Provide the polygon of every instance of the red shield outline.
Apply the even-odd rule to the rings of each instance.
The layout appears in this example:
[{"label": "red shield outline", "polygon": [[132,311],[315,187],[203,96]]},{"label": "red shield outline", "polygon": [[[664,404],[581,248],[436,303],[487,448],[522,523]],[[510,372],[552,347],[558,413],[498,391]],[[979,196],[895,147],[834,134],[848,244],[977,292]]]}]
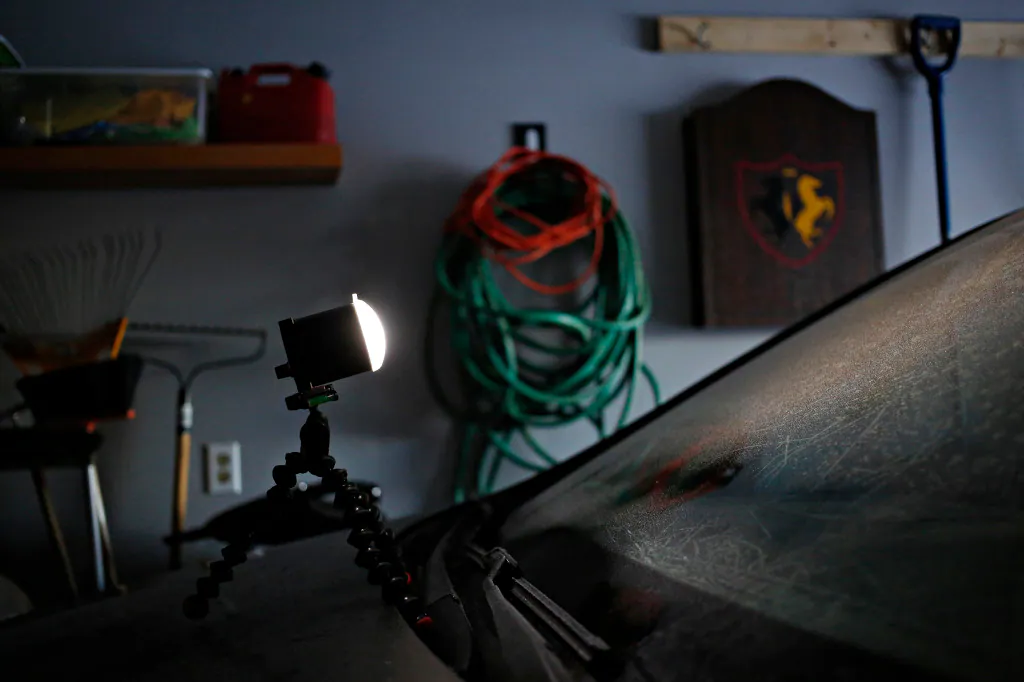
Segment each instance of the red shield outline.
[{"label": "red shield outline", "polygon": [[[735,190],[739,212],[744,228],[759,245],[762,250],[778,262],[790,268],[799,268],[810,264],[825,250],[835,237],[841,226],[845,212],[845,199],[843,167],[841,162],[807,162],[800,159],[790,152],[773,161],[765,162],[753,162],[742,160],[735,162]],[[835,217],[827,231],[813,248],[803,258],[794,258],[783,253],[768,239],[755,223],[751,215],[745,196],[746,171],[761,172],[771,171],[787,164],[813,173],[822,172],[834,172],[836,181]]]}]

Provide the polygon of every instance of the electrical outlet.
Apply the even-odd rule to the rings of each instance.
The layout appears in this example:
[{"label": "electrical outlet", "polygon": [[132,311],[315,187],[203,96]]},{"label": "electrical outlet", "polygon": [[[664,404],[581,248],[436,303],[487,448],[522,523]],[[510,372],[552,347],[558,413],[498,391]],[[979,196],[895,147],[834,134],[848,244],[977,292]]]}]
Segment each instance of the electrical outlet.
[{"label": "electrical outlet", "polygon": [[205,489],[208,494],[241,494],[242,490],[241,477],[241,454],[240,443],[236,442],[208,443],[204,446],[205,466]]}]

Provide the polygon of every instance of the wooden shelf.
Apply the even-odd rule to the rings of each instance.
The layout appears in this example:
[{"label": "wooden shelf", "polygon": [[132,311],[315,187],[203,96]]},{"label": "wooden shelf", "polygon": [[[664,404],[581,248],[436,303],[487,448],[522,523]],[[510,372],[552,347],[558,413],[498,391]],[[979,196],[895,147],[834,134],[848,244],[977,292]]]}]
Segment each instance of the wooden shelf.
[{"label": "wooden shelf", "polygon": [[[704,52],[818,54],[869,56],[886,56],[906,54],[910,21],[902,19],[816,19],[757,17],[663,16],[658,19],[660,52]],[[958,55],[962,57],[1024,58],[1024,22],[982,22],[964,21],[962,25],[962,41]],[[936,45],[925,43],[925,53],[934,53]]]},{"label": "wooden shelf", "polygon": [[129,147],[107,146],[0,148],[0,188],[23,188],[42,189],[75,188],[208,187],[274,185],[330,185],[336,182],[342,168],[342,149],[338,144],[212,144],[189,146],[139,146]]}]

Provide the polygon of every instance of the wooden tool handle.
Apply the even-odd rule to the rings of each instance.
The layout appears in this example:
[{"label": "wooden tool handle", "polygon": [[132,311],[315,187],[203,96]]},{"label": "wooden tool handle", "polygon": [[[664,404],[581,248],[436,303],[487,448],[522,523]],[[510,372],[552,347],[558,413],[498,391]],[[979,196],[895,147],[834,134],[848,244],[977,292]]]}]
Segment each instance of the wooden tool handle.
[{"label": "wooden tool handle", "polygon": [[[175,538],[184,531],[188,500],[188,487],[191,449],[191,434],[187,431],[182,431],[178,436],[175,464],[174,493],[172,516],[172,537]],[[170,562],[170,569],[176,570],[181,568],[181,544],[176,541],[171,543]]]}]

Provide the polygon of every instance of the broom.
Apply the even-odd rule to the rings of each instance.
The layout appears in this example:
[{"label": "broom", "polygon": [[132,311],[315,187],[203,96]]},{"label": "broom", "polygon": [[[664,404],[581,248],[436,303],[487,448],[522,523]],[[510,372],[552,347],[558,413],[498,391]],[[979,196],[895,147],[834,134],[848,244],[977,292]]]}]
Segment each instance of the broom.
[{"label": "broom", "polygon": [[22,374],[30,375],[118,356],[127,324],[126,313],[161,250],[161,235],[155,230],[121,230],[84,239],[71,244],[47,246],[0,258],[0,331],[3,335],[3,347]]}]

